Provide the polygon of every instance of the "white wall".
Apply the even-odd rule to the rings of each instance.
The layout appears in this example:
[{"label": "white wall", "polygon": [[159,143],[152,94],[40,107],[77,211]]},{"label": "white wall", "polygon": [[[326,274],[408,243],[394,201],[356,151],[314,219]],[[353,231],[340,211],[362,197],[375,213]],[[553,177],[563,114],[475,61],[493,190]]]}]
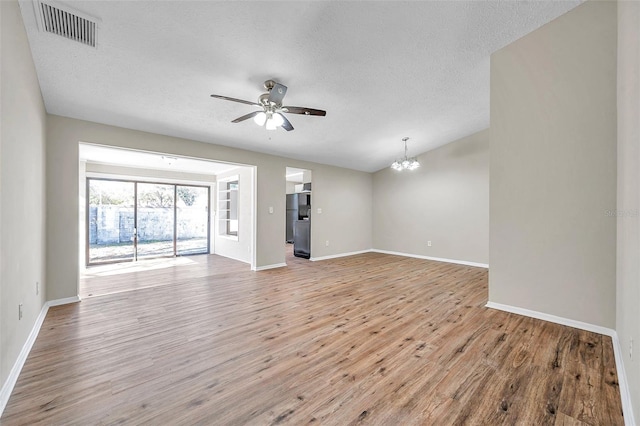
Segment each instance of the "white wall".
[{"label": "white wall", "polygon": [[[373,244],[376,249],[462,261],[487,264],[489,255],[489,130],[484,130],[418,156],[422,167],[412,172],[399,172],[386,168],[374,174],[373,216]],[[431,241],[432,247],[427,247],[427,241]]]},{"label": "white wall", "polygon": [[490,260],[489,301],[505,304],[610,328],[615,328],[616,282],[616,220],[605,213],[616,208],[616,2],[585,2],[557,19],[493,54],[491,60]]},{"label": "white wall", "polygon": [[[618,191],[617,210],[619,214],[617,221],[617,306],[616,327],[623,354],[623,359],[636,419],[640,419],[640,349],[640,228],[639,224],[640,200],[640,3],[635,1],[620,1],[618,5],[618,86],[617,90],[618,132],[618,176],[617,185]],[[632,338],[634,343],[634,355],[633,360],[627,353]]]},{"label": "white wall", "polygon": [[[1,97],[0,170],[0,383],[4,385],[13,366],[32,329],[45,301],[46,288],[45,275],[45,194],[44,187],[45,145],[45,125],[46,115],[18,3],[14,1],[0,1],[1,35],[1,74],[0,93]],[[18,304],[23,304],[23,319],[18,321]],[[40,292],[36,295],[36,282],[40,282]],[[0,408],[6,401],[0,401]]]},{"label": "white wall", "polygon": [[[319,256],[371,249],[371,213],[361,214],[371,210],[372,174],[236,149],[228,147],[121,128],[57,116],[47,115],[47,199],[56,201],[47,203],[47,276],[51,299],[70,297],[77,295],[78,269],[78,234],[78,218],[79,142],[104,145],[256,166],[257,180],[257,228],[256,267],[281,264],[285,262],[285,250],[283,239],[285,232],[285,195],[286,189],[285,170],[287,166],[313,170],[313,202],[324,209],[323,215],[315,215],[312,221],[312,253]],[[328,238],[333,242],[328,248],[323,244]],[[269,213],[269,207],[273,207],[273,213]]]},{"label": "white wall", "polygon": [[[254,187],[253,180],[253,170],[249,167],[240,167],[229,172],[221,173],[217,176],[219,182],[223,182],[226,178],[238,176],[238,210],[239,226],[237,238],[220,235],[218,219],[218,215],[216,212],[214,230],[215,254],[242,261],[250,264],[252,260],[253,226],[253,217],[252,204]],[[217,204],[214,208],[217,213],[218,209]]]},{"label": "white wall", "polygon": [[286,194],[292,194],[296,192],[295,189],[296,183],[287,181],[286,184]]},{"label": "white wall", "polygon": [[148,181],[158,181],[172,183],[178,183],[183,182],[204,185],[215,183],[216,179],[216,175],[211,175],[167,170],[149,169],[133,167],[119,166],[87,162],[86,165],[86,172],[109,175],[114,175],[114,178],[118,178],[127,179],[132,178],[144,180],[145,177]]}]

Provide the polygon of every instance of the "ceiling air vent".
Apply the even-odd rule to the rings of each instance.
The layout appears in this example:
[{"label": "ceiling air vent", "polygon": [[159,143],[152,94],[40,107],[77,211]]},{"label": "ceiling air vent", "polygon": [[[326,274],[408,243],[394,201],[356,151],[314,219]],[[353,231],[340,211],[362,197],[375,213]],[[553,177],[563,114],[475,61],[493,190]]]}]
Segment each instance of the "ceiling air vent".
[{"label": "ceiling air vent", "polygon": [[35,1],[40,29],[43,31],[58,35],[69,39],[92,47],[96,47],[97,30],[97,20],[60,6],[52,2],[47,2]]}]

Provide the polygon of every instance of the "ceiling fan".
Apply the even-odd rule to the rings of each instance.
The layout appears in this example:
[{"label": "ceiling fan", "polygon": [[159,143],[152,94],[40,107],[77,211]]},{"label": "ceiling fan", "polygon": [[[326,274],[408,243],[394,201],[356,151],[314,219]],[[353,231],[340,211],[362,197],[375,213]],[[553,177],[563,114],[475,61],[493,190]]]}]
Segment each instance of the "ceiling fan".
[{"label": "ceiling fan", "polygon": [[267,92],[260,95],[257,102],[253,102],[230,97],[212,94],[211,97],[256,106],[262,108],[231,121],[235,123],[241,122],[253,117],[255,123],[261,126],[265,126],[267,130],[274,130],[279,127],[281,127],[288,131],[294,130],[293,126],[283,113],[287,113],[320,116],[326,116],[326,111],[304,107],[287,106],[283,106],[282,102],[287,90],[287,87],[272,80],[268,80],[264,82],[264,86]]}]

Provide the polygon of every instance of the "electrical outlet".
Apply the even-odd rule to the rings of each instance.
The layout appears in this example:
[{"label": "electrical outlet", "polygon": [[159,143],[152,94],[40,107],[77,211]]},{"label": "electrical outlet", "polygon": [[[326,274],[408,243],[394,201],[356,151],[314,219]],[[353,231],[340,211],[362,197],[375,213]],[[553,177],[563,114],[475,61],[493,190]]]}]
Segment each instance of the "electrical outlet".
[{"label": "electrical outlet", "polygon": [[633,360],[633,338],[631,338],[629,344],[629,354],[630,360]]},{"label": "electrical outlet", "polygon": [[432,242],[431,241],[427,241],[427,246],[430,247],[432,246]]},{"label": "electrical outlet", "polygon": [[36,295],[40,294],[39,293],[39,282],[36,282]]},{"label": "electrical outlet", "polygon": [[326,240],[325,244],[328,248],[329,244],[329,240]]},{"label": "electrical outlet", "polygon": [[22,309],[23,305],[21,304],[19,304],[19,313],[18,311],[19,316],[19,320],[21,320],[23,315],[23,311]]},{"label": "electrical outlet", "polygon": [[268,209],[269,214],[273,214],[274,213],[274,209],[271,205]]}]

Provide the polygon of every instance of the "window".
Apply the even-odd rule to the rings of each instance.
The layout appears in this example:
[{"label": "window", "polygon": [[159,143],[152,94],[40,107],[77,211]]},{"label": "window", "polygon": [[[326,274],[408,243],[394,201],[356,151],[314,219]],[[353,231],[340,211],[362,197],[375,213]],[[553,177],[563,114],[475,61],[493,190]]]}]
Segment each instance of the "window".
[{"label": "window", "polygon": [[238,237],[239,220],[238,219],[238,200],[239,178],[238,175],[219,181],[218,202],[218,234],[225,236]]}]

